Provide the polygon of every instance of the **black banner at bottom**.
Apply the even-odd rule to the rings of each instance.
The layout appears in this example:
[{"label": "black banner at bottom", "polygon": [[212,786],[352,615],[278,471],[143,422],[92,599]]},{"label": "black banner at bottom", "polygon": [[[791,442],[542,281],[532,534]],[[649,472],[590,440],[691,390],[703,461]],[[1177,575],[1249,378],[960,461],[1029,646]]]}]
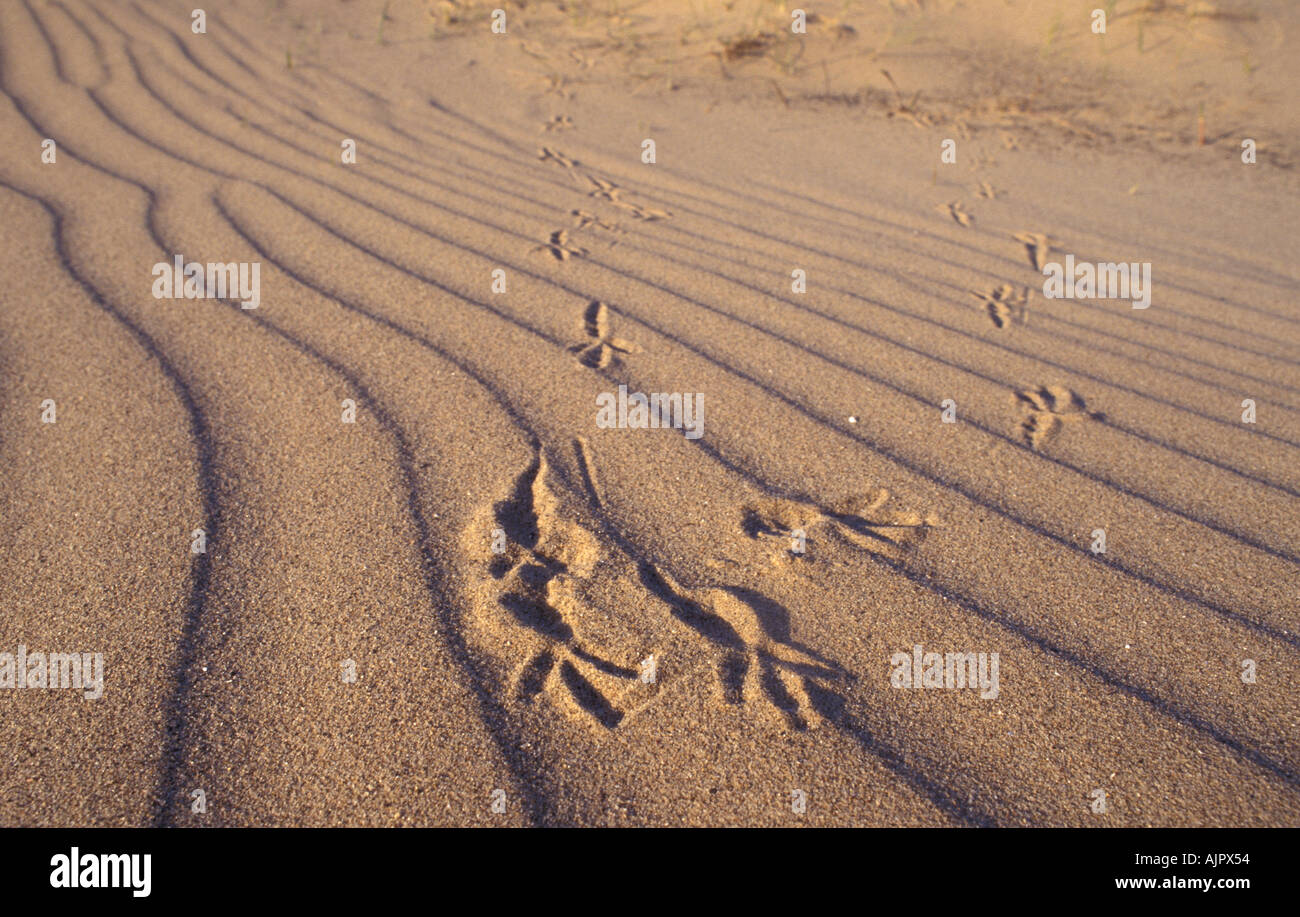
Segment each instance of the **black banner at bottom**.
[{"label": "black banner at bottom", "polygon": [[1295,829],[864,829],[860,830],[342,829],[4,829],[0,831],[0,887],[9,906],[32,899],[153,903],[344,905],[437,891],[483,897],[497,905],[516,896],[526,901],[549,892],[617,907],[659,907],[657,896],[680,887],[693,888],[692,897],[717,897],[733,904],[752,895],[842,893],[861,904],[959,902],[963,890],[979,896],[970,903],[1041,901],[1046,892],[1070,901],[1105,899],[1184,900],[1191,894],[1229,906],[1262,889],[1275,897],[1291,884],[1282,876],[1297,838]]}]

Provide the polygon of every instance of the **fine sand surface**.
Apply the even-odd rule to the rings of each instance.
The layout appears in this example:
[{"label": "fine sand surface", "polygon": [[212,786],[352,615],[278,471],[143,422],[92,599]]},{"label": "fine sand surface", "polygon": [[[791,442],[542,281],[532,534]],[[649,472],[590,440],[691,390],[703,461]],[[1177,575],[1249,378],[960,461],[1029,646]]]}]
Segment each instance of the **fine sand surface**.
[{"label": "fine sand surface", "polygon": [[[191,31],[192,0],[0,0],[0,651],[103,653],[104,692],[0,688],[0,825],[1295,825],[1300,819],[1300,276],[1297,272],[1300,8],[1282,0],[1205,3],[1047,0],[812,3],[802,36],[781,3],[540,2],[506,6],[506,34],[492,33],[493,2],[242,0],[206,4],[206,33]],[[185,261],[260,263],[260,303],[153,297],[153,264]],[[1152,301],[1045,298],[1041,264],[1149,262]],[[700,395],[703,433],[598,426],[598,396],[628,391]],[[891,658],[921,652],[998,654],[998,690],[896,688]],[[1091,8],[1112,10],[1105,36],[1090,31]]]}]

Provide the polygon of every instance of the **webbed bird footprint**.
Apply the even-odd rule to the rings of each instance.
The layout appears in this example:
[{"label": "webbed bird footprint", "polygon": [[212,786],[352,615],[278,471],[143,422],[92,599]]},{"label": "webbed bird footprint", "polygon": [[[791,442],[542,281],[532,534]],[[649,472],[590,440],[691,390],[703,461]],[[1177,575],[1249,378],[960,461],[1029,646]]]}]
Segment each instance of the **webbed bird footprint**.
[{"label": "webbed bird footprint", "polygon": [[1100,419],[1102,415],[1087,410],[1084,399],[1072,391],[1061,386],[1037,386],[1012,393],[1011,401],[1023,408],[1025,415],[1017,429],[1022,441],[1036,450],[1044,448],[1058,437],[1065,423],[1091,419]]},{"label": "webbed bird footprint", "polygon": [[997,328],[1004,329],[1014,323],[1027,324],[1027,304],[1030,293],[1028,287],[1017,287],[1003,282],[987,292],[970,291],[972,295],[981,300],[990,319]]},{"label": "webbed bird footprint", "polygon": [[648,562],[640,563],[641,582],[667,603],[673,616],[708,641],[712,652],[717,694],[724,703],[744,708],[748,714],[773,720],[801,730],[823,721],[839,699],[826,683],[849,677],[839,666],[791,638],[790,614],[783,606],[753,590],[731,586],[686,588]]},{"label": "webbed bird footprint", "polygon": [[515,673],[514,690],[519,698],[530,702],[545,693],[569,714],[589,719],[608,729],[618,727],[626,713],[617,701],[618,695],[637,685],[640,673],[635,667],[621,665],[584,646],[578,638],[570,621],[590,611],[576,597],[572,580],[565,574],[555,574],[546,579],[538,596],[536,588],[531,592],[509,592],[502,595],[500,602],[520,623],[542,638],[545,646],[529,658]]},{"label": "webbed bird footprint", "polygon": [[499,590],[495,606],[507,613],[503,620],[511,637],[503,643],[514,647],[521,633],[529,637],[521,643],[530,648],[526,660],[512,670],[513,697],[529,703],[546,695],[568,714],[607,729],[618,727],[629,710],[629,701],[642,700],[651,690],[640,679],[640,670],[627,661],[643,658],[637,653],[615,654],[593,646],[581,633],[582,623],[607,617],[582,597],[584,584],[590,581],[601,556],[600,542],[582,526],[562,518],[560,502],[547,485],[548,465],[540,449],[534,462],[517,481],[511,498],[496,505],[494,520],[504,540],[503,550],[489,563],[489,571]]},{"label": "webbed bird footprint", "polygon": [[922,541],[930,529],[940,524],[937,516],[890,506],[891,494],[887,489],[877,488],[832,504],[825,511],[810,502],[783,498],[768,499],[746,508],[741,528],[752,538],[775,538],[790,541],[790,551],[797,554],[804,553],[825,533],[872,553],[891,554],[914,546]]}]

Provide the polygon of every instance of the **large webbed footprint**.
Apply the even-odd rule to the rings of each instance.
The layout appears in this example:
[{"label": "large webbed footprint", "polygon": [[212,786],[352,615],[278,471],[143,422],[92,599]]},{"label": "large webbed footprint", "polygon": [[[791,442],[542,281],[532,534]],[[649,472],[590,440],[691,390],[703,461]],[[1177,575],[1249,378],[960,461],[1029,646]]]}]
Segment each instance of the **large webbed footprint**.
[{"label": "large webbed footprint", "polygon": [[597,614],[581,597],[582,582],[590,577],[602,554],[599,542],[584,528],[561,517],[558,501],[546,485],[547,462],[540,450],[532,466],[518,479],[513,496],[495,507],[495,520],[504,539],[503,550],[488,564],[492,577],[499,582],[498,607],[508,614],[507,621],[533,635],[531,654],[514,672],[512,688],[517,698],[530,702],[547,695],[567,712],[610,730],[619,725],[628,709],[622,703],[628,696],[644,693],[638,668],[617,662],[582,639],[579,630],[583,620]]},{"label": "large webbed footprint", "polygon": [[638,565],[643,584],[667,603],[673,616],[707,640],[712,647],[719,694],[725,703],[741,706],[754,715],[773,716],[794,728],[803,730],[822,721],[835,696],[826,683],[848,677],[844,671],[809,648],[792,640],[789,613],[783,606],[753,590],[731,586],[686,588],[645,560]]}]

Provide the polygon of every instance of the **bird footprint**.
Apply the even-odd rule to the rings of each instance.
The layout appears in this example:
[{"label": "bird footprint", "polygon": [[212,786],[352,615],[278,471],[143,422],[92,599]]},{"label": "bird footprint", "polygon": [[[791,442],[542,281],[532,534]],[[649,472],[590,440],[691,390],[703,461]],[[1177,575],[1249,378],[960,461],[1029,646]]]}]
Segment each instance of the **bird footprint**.
[{"label": "bird footprint", "polygon": [[984,303],[986,313],[997,328],[1004,329],[1014,323],[1027,324],[1027,304],[1030,291],[1025,287],[1016,287],[1010,284],[1002,283],[986,293],[970,292]]},{"label": "bird footprint", "polygon": [[495,605],[509,614],[511,640],[502,641],[513,646],[520,626],[531,635],[532,650],[512,674],[513,696],[528,703],[549,696],[564,712],[605,729],[615,729],[635,705],[642,705],[654,690],[633,662],[646,654],[610,653],[593,645],[579,632],[583,622],[601,621],[606,615],[583,599],[584,586],[588,585],[601,558],[600,543],[587,529],[562,517],[559,501],[547,486],[548,464],[540,449],[534,463],[517,481],[513,498],[496,505],[494,538],[500,538],[500,550],[488,566],[499,593]]},{"label": "bird footprint", "polygon": [[609,365],[615,353],[628,354],[641,352],[641,348],[634,343],[611,335],[609,327],[609,309],[599,301],[593,300],[589,305],[584,316],[584,328],[588,341],[574,346],[574,350],[583,364],[595,368],[603,368]]},{"label": "bird footprint", "polygon": [[751,538],[774,537],[791,542],[791,549],[799,553],[807,550],[807,542],[816,538],[819,531],[825,531],[852,545],[876,553],[894,553],[914,546],[924,539],[929,530],[940,525],[938,516],[890,507],[891,493],[883,487],[839,501],[824,510],[809,502],[782,498],[766,500],[746,509],[742,527]]},{"label": "bird footprint", "polygon": [[1087,410],[1084,399],[1070,390],[1061,386],[1040,386],[1015,392],[1011,396],[1011,401],[1024,409],[1025,415],[1018,428],[1022,440],[1036,450],[1044,448],[1058,437],[1065,423],[1091,419],[1100,419],[1101,415]]},{"label": "bird footprint", "polygon": [[778,603],[753,590],[730,586],[687,589],[649,562],[640,563],[642,583],[667,603],[674,617],[708,641],[712,650],[717,690],[724,703],[740,707],[753,716],[774,719],[800,731],[821,723],[837,697],[826,683],[848,678],[846,671],[792,638],[789,611]]}]

